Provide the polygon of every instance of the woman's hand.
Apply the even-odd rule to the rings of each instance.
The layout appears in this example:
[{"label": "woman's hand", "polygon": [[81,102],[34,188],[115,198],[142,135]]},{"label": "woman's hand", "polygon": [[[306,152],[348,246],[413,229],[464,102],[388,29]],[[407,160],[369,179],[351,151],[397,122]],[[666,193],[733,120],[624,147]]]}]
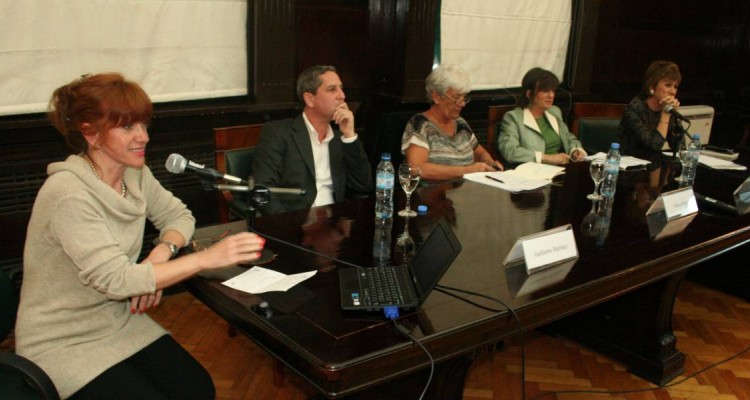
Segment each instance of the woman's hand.
[{"label": "woman's hand", "polygon": [[675,108],[679,108],[680,104],[679,100],[675,97],[670,95],[663,97],[659,102],[661,106],[664,113],[664,108],[668,105],[670,105]]},{"label": "woman's hand", "polygon": [[492,160],[490,161],[486,161],[486,162],[493,170],[504,171],[504,167],[502,163],[496,160]]},{"label": "woman's hand", "polygon": [[162,297],[163,290],[158,290],[152,294],[145,294],[140,296],[136,296],[131,298],[131,314],[139,313],[140,314],[144,313],[147,309],[158,306]]},{"label": "woman's hand", "polygon": [[196,253],[200,256],[199,263],[201,269],[211,269],[224,267],[240,263],[248,263],[258,259],[265,243],[265,239],[253,233],[243,232],[225,238],[202,252]]},{"label": "woman's hand", "polygon": [[[496,171],[495,167],[483,161],[479,161],[474,163],[469,166],[470,172],[487,172]],[[500,164],[500,165],[502,169],[502,165]]]},{"label": "woman's hand", "polygon": [[586,156],[586,155],[585,151],[584,151],[579,148],[573,151],[571,155],[571,159],[573,162],[577,162],[583,160]]},{"label": "woman's hand", "polygon": [[544,163],[558,165],[564,165],[570,163],[570,158],[567,154],[561,153],[555,154],[544,154],[542,157],[542,162]]}]

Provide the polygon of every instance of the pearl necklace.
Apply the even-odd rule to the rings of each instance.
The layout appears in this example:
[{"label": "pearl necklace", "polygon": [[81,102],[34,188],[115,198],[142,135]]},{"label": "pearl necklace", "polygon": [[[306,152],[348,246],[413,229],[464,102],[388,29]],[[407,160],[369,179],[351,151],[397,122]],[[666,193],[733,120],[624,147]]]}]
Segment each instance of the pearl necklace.
[{"label": "pearl necklace", "polygon": [[[93,162],[88,156],[84,154],[83,157],[88,163],[91,169],[95,175],[98,180],[103,181],[102,177],[101,177],[96,168]],[[121,192],[120,194],[122,198],[126,197],[127,192],[127,188],[124,182],[124,177],[121,181]]]}]

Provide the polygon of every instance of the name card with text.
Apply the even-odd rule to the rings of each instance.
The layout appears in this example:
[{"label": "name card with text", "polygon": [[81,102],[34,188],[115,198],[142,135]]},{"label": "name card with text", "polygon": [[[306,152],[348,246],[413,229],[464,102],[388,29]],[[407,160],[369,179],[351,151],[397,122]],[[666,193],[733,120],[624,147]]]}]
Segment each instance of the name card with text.
[{"label": "name card with text", "polygon": [[685,187],[661,194],[654,202],[646,213],[648,215],[664,211],[666,215],[667,221],[693,214],[699,212],[695,195],[691,187]]},{"label": "name card with text", "polygon": [[578,257],[578,252],[573,231],[570,224],[559,227],[555,228],[536,234],[524,237],[518,239],[506,258],[505,264],[511,263],[525,259],[526,269],[528,274]]}]

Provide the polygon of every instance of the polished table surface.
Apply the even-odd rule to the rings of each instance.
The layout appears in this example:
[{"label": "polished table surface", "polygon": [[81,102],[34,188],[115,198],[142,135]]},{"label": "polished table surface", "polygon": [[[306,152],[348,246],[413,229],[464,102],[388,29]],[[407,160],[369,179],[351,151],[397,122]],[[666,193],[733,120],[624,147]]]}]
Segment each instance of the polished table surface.
[{"label": "polished table surface", "polygon": [[[582,219],[592,208],[585,195],[593,190],[587,162],[569,164],[562,179],[539,190],[515,194],[466,180],[422,186],[412,196],[412,205],[426,204],[429,208],[428,214],[409,219],[393,216],[392,242],[406,229],[418,247],[439,218],[448,221],[464,248],[440,282],[441,286],[452,287],[489,296],[512,308],[519,317],[523,331],[533,329],[688,270],[689,266],[750,241],[750,215],[736,216],[713,210],[702,210],[680,233],[655,240],[649,232],[645,212],[660,192],[672,189],[669,165],[662,168],[660,182],[645,170],[621,172],[608,230],[581,230]],[[289,274],[318,269],[317,275],[286,292],[267,293],[257,296],[236,291],[220,284],[221,279],[245,270],[237,266],[213,277],[197,277],[185,283],[190,291],[250,338],[329,397],[342,397],[429,366],[427,356],[402,335],[379,313],[347,313],[340,310],[337,269],[349,267],[270,238],[265,246],[277,253],[277,258],[265,267]],[[420,308],[402,312],[399,320],[430,352],[437,363],[490,349],[503,338],[518,334],[519,326],[500,303],[470,295],[458,294],[487,308],[481,308],[440,291],[433,291]],[[259,232],[365,268],[374,264],[373,251],[374,212],[372,200],[368,199],[256,219],[256,227]],[[580,257],[570,266],[527,276],[524,269],[504,267],[503,261],[517,238],[567,224],[572,224]],[[725,200],[747,173],[728,173],[699,168],[695,188],[703,194]],[[391,254],[394,263],[402,261],[404,248],[394,244]],[[396,210],[404,208],[403,194],[397,187]],[[270,313],[256,307],[263,299],[271,305]],[[221,233],[227,226],[209,227],[209,235]],[[233,224],[233,229],[242,229],[241,222]]]}]

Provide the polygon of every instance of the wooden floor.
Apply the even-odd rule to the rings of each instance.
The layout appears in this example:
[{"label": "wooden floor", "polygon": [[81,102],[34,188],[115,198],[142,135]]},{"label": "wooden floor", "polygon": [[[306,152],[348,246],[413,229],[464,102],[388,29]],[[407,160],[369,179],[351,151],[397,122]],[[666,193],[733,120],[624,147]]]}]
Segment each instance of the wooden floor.
[{"label": "wooden floor", "polygon": [[[686,281],[681,287],[675,307],[673,324],[679,348],[686,356],[685,374],[671,383],[685,381],[662,390],[627,372],[622,365],[570,341],[535,332],[526,337],[526,373],[525,386],[527,399],[594,399],[607,398],[637,400],[703,400],[750,399],[750,351],[688,379],[684,379],[699,370],[737,354],[750,346],[750,304],[736,297]],[[186,292],[168,297],[152,316],[173,332],[176,338],[209,370],[216,384],[218,399],[306,399],[315,395],[315,391],[300,378],[286,370],[283,387],[273,385],[273,360],[243,336],[228,337],[226,323]],[[510,341],[503,351],[477,359],[470,372],[464,393],[466,400],[493,400],[521,399],[520,346]],[[644,389],[639,392],[614,394],[562,393],[542,395],[542,392],[585,391],[630,391]]]},{"label": "wooden floor", "polygon": [[[686,356],[685,374],[672,382],[685,381],[665,389],[660,389],[628,373],[623,366],[570,341],[533,332],[526,337],[526,399],[564,399],[695,400],[750,400],[750,350],[732,360],[694,376],[693,373],[745,350],[750,346],[750,303],[733,296],[686,281],[680,288],[673,318],[674,331],[678,338],[678,347]],[[165,297],[162,304],[150,314],[174,334],[176,339],[194,355],[210,372],[216,385],[218,399],[245,399],[266,400],[307,399],[316,395],[315,390],[290,371],[285,371],[283,386],[274,386],[274,361],[248,339],[240,335],[229,338],[225,322],[187,292]],[[469,374],[464,393],[465,400],[521,400],[520,345],[510,342],[503,351],[477,359]],[[590,394],[582,391],[622,392],[615,394]],[[0,347],[12,347],[12,339],[4,342]],[[630,393],[621,393],[640,389],[646,390]],[[546,396],[542,392],[559,392]]]}]

